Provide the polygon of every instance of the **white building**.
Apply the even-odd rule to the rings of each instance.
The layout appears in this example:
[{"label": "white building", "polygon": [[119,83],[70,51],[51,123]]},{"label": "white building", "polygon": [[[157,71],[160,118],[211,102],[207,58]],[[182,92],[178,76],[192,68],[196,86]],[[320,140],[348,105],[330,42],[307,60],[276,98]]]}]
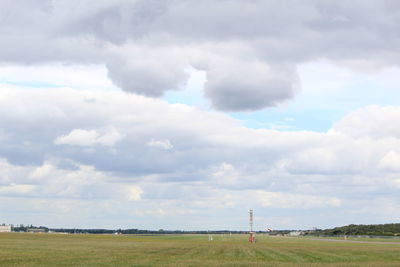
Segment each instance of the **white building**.
[{"label": "white building", "polygon": [[11,226],[7,225],[9,226],[1,226],[0,224],[0,232],[11,232]]},{"label": "white building", "polygon": [[303,233],[300,231],[291,231],[289,234],[289,236],[299,236]]}]

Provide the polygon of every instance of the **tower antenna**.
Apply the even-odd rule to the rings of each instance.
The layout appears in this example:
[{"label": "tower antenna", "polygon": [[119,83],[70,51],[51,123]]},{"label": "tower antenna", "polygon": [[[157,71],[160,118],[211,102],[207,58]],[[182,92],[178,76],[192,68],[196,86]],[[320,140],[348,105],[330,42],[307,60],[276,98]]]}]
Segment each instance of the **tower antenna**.
[{"label": "tower antenna", "polygon": [[255,232],[253,230],[253,224],[254,216],[254,212],[251,208],[249,212],[250,220],[250,231],[249,242],[254,243],[256,241],[255,236]]}]

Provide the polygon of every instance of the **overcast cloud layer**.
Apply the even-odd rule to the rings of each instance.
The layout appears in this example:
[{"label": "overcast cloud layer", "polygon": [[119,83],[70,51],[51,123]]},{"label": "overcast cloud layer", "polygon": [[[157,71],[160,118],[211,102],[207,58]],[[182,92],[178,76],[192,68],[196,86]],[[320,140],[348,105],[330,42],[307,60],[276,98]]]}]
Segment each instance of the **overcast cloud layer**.
[{"label": "overcast cloud layer", "polygon": [[[322,60],[351,71],[368,73],[399,64],[399,41],[400,5],[398,1],[289,1],[225,0],[218,1],[140,0],[87,1],[77,0],[2,0],[0,7],[0,223],[28,223],[64,227],[123,227],[155,229],[247,229],[247,210],[256,209],[257,229],[329,227],[351,223],[380,223],[396,221],[399,208],[400,172],[400,107],[383,105],[373,101],[367,106],[349,112],[324,132],[254,129],[220,111],[254,111],[294,101],[303,89],[298,66]],[[201,92],[213,108],[207,111],[185,104],[171,104],[160,98],[169,90],[184,90],[193,69],[203,71],[207,77]],[[328,77],[322,81],[314,77],[322,92],[333,86]],[[343,105],[333,98],[330,107]],[[20,65],[29,66],[31,71],[21,71]],[[345,81],[333,81],[344,88]]]},{"label": "overcast cloud layer", "polygon": [[34,64],[48,62],[83,63],[105,64],[112,81],[123,90],[153,97],[161,97],[165,91],[181,89],[188,77],[186,71],[189,66],[207,72],[207,82],[203,92],[214,108],[228,111],[255,110],[276,105],[294,96],[301,87],[296,70],[297,64],[323,58],[357,68],[366,68],[397,64],[400,44],[397,26],[400,22],[399,3],[393,0],[377,1],[291,1],[225,0],[221,1],[169,0],[62,1],[58,0],[5,0],[0,3],[0,29],[2,40],[0,44],[0,61]]}]

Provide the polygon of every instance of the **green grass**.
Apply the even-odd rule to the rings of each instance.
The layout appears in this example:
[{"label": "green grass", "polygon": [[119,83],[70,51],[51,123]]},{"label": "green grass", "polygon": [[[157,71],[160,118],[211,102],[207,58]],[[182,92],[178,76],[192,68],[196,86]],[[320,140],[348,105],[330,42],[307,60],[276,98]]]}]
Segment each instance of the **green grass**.
[{"label": "green grass", "polygon": [[329,237],[311,236],[304,236],[300,237],[297,238],[300,238],[312,240],[322,240],[320,241],[326,240],[330,240],[347,241],[351,242],[352,241],[358,242],[373,243],[398,243],[400,246],[400,238],[391,238],[363,237],[347,237],[346,239],[343,237]]},{"label": "green grass", "polygon": [[400,266],[400,245],[390,244],[355,243],[343,243],[308,240],[304,238],[282,238],[262,236],[258,236],[258,242],[254,244],[248,244],[246,235],[214,235],[214,241],[208,241],[207,235],[168,235],[164,236],[104,235],[74,235],[52,234],[0,233],[0,266]]}]

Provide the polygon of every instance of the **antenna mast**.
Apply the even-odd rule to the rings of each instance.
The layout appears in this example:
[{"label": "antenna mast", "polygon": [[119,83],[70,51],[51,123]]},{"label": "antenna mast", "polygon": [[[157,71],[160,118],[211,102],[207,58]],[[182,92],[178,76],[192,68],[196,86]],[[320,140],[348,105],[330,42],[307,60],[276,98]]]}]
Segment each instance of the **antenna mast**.
[{"label": "antenna mast", "polygon": [[253,212],[252,208],[249,212],[250,218],[250,232],[253,232]]},{"label": "antenna mast", "polygon": [[253,219],[254,213],[252,209],[251,208],[249,212],[250,220],[250,231],[249,242],[254,243],[256,241],[255,236],[255,232],[253,230]]}]

